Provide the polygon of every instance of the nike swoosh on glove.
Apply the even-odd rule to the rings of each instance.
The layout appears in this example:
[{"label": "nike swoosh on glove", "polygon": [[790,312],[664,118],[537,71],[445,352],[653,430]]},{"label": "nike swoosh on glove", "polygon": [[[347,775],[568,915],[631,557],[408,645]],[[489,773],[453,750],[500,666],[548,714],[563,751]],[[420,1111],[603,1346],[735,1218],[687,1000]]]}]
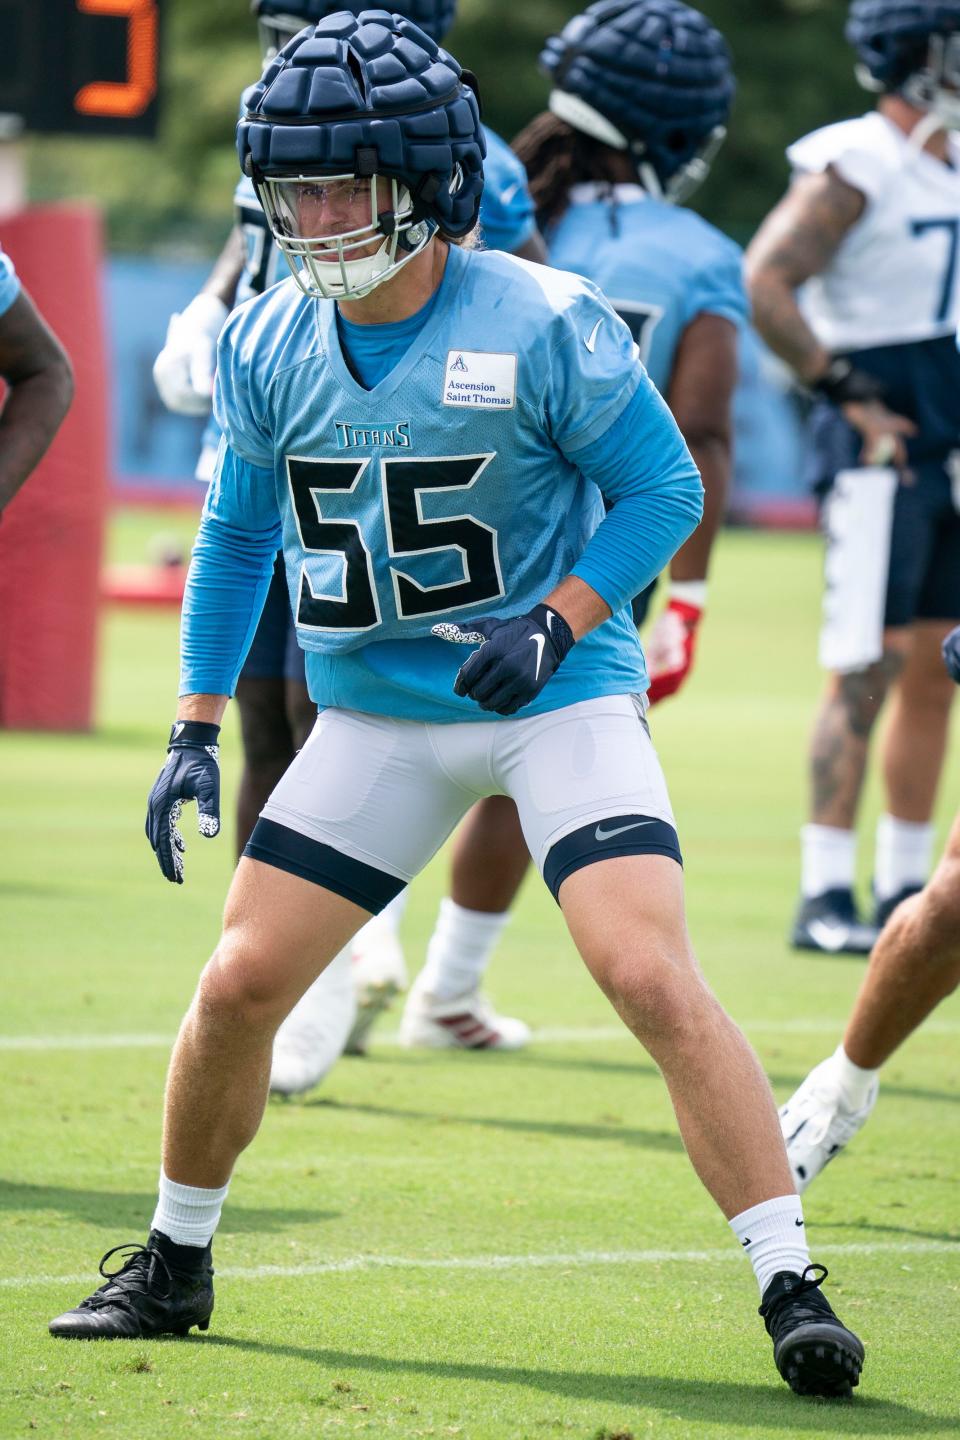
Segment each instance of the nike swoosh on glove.
[{"label": "nike swoosh on glove", "polygon": [[671,599],[652,626],[645,649],[650,679],[648,698],[652,705],[675,693],[685,681],[692,668],[698,627],[703,615],[702,608],[677,599]]},{"label": "nike swoosh on glove", "polygon": [[184,802],[196,799],[200,834],[212,838],[218,834],[220,827],[219,725],[190,721],[179,721],[172,726],[167,760],[149,794],[145,831],[164,876],[173,883],[183,884],[185,844],[177,826]]},{"label": "nike swoosh on glove", "polygon": [[472,698],[482,709],[506,716],[513,715],[538,695],[574,644],[574,636],[566,620],[555,609],[540,603],[524,616],[504,620],[491,618],[472,621],[469,629],[462,630],[457,624],[448,622],[432,626],[432,634],[450,642],[480,646],[459,669],[454,686],[456,695]]},{"label": "nike swoosh on glove", "polygon": [[945,664],[953,680],[960,685],[960,625],[948,634],[942,645],[942,652]]}]

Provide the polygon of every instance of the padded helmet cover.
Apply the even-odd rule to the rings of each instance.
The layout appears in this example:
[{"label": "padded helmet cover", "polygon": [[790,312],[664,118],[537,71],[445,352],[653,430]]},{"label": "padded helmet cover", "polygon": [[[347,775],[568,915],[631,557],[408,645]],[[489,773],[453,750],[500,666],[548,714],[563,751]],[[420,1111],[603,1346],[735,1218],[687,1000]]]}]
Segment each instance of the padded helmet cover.
[{"label": "padded helmet cover", "polygon": [[292,39],[267,66],[260,81],[243,94],[244,109],[236,134],[241,168],[250,176],[376,174],[399,179],[412,194],[416,215],[434,220],[454,238],[468,233],[476,224],[483,185],[484,141],[472,78],[419,27],[384,10],[366,10],[356,16],[339,11]]},{"label": "padded helmet cover", "polygon": [[540,58],[556,89],[578,96],[606,119],[651,162],[663,181],[694,156],[707,135],[726,124],[736,89],[731,58],[724,36],[698,11],[678,0],[600,0],[568,23],[560,35],[549,38]]},{"label": "padded helmet cover", "polygon": [[960,0],[852,0],[845,31],[846,38],[856,51],[859,60],[875,81],[886,90],[897,90],[908,77],[926,65],[930,37],[935,34],[947,35],[960,29]]}]

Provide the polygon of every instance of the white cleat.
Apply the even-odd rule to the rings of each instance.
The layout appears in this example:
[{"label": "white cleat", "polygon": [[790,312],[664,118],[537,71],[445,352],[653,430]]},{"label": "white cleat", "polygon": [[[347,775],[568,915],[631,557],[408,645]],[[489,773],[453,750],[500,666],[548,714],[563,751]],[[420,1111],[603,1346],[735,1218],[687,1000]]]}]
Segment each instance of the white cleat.
[{"label": "white cleat", "polygon": [[532,1038],[530,1028],[522,1020],[498,1015],[488,1000],[478,990],[450,1000],[439,1001],[421,985],[419,976],[410,991],[405,1007],[400,1028],[400,1043],[407,1048],[457,1048],[475,1050],[516,1050],[524,1048]]},{"label": "white cleat", "polygon": [[309,1091],[323,1079],[343,1052],[356,1017],[356,1000],[349,947],[340,952],[300,1000],[280,1027],[274,1041],[270,1081],[270,1092],[288,1097]]},{"label": "white cleat", "polygon": [[380,1015],[390,1008],[396,997],[407,989],[409,981],[403,950],[393,925],[375,918],[362,928],[354,938],[352,946],[352,973],[356,1002],[356,1018],[345,1047],[347,1054],[366,1054],[370,1031]]},{"label": "white cleat", "polygon": [[789,1161],[798,1192],[802,1192],[865,1124],[876,1102],[879,1086],[877,1080],[872,1083],[865,1106],[853,1111],[844,1102],[831,1057],[813,1069],[795,1093],[779,1110],[780,1122]]}]

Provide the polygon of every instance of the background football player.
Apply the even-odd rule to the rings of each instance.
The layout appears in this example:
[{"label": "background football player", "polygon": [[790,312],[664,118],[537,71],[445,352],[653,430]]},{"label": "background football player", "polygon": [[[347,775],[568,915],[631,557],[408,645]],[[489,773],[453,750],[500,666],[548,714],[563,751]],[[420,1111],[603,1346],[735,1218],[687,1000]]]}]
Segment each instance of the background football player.
[{"label": "background football player", "polygon": [[[960,613],[960,406],[960,362],[954,342],[957,319],[956,253],[960,218],[960,146],[952,130],[960,121],[960,0],[854,0],[845,31],[858,56],[857,76],[879,96],[874,112],[815,131],[789,148],[794,181],[748,248],[748,274],[756,324],[766,341],[817,395],[811,423],[818,490],[826,495],[827,585],[820,657],[830,676],[811,742],[811,819],[802,832],[802,896],[792,935],[796,947],[867,953],[893,907],[924,884],[932,854],[931,816],[947,740],[952,687],[940,661],[940,642]],[[872,728],[889,692],[891,700],[882,760],[887,807],[878,824],[873,880],[876,903],[872,924],[860,922],[854,901],[855,825]]]},{"label": "background football player", "polygon": [[[898,905],[877,941],[841,1042],[834,1054],[816,1067],[780,1111],[783,1135],[798,1191],[802,1191],[856,1134],[870,1116],[878,1094],[880,1069],[944,998],[960,985],[960,814],[955,820],[943,857],[923,891]],[[944,659],[952,679],[960,685],[960,627],[951,632],[944,644]]]},{"label": "background football player", "polygon": [[20,284],[11,259],[0,249],[0,376],[9,388],[0,413],[0,514],[36,467],[52,441],[69,408],[74,392],[72,367],[65,351]]},{"label": "background football player", "polygon": [[478,219],[484,145],[475,95],[459,65],[411,23],[380,11],[330,17],[283,51],[246,95],[238,150],[300,285],[277,285],[236,312],[218,345],[217,412],[226,432],[194,551],[183,610],[181,695],[167,760],[149,798],[149,833],[164,875],[183,880],[175,820],[181,803],[196,797],[205,829],[217,825],[218,727],[282,543],[318,723],[263,811],[231,884],[222,936],[179,1034],[169,1073],[159,1205],[151,1234],[94,1295],[49,1325],[59,1337],[144,1336],[208,1326],[213,1305],[211,1245],[236,1158],[256,1133],[267,1096],[273,1035],[285,1014],[337,951],[423,867],[479,794],[510,793],[520,808],[526,839],[592,974],[665,1075],[688,1155],[754,1265],[777,1368],[795,1391],[847,1395],[859,1376],[864,1347],[833,1313],[812,1265],[769,1088],[752,1050],[706,986],[685,934],[681,859],[666,786],[642,717],[646,669],[629,605],[700,521],[703,487],[674,420],[638,361],[631,332],[589,281],[499,254],[458,248]]},{"label": "background football player", "polygon": [[[549,39],[540,61],[554,81],[548,111],[535,118],[513,143],[526,168],[551,264],[585,276],[598,284],[630,328],[649,373],[668,402],[700,471],[705,489],[705,519],[670,563],[670,599],[649,633],[650,701],[675,693],[689,672],[697,630],[704,612],[710,554],[724,511],[731,466],[731,406],[737,378],[738,337],[747,317],[740,248],[682,203],[705,177],[724,135],[735,89],[731,57],[722,36],[700,13],[677,0],[604,0],[570,21],[560,36]],[[479,988],[529,861],[513,802],[496,796],[477,805],[457,834],[452,861],[451,895],[442,901],[426,960],[407,999],[400,1034],[407,1045],[517,1048],[530,1037],[525,1023],[496,1013]],[[638,626],[646,616],[652,585],[633,604]]]}]

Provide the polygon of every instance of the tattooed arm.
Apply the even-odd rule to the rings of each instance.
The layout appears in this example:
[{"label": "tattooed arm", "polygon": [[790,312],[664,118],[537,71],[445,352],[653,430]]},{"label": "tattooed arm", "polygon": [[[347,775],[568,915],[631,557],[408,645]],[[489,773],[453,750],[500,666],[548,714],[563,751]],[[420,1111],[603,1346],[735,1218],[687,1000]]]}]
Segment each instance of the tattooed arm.
[{"label": "tattooed arm", "polygon": [[757,329],[773,351],[786,361],[803,381],[814,381],[828,369],[830,353],[820,344],[801,313],[794,292],[808,279],[825,271],[844,238],[862,214],[866,202],[862,193],[845,182],[829,167],[821,173],[800,175],[763,223],[746,252],[746,275]]},{"label": "tattooed arm", "polygon": [[[825,377],[833,357],[819,341],[799,310],[795,292],[806,280],[825,271],[845,237],[862,214],[866,203],[864,195],[829,167],[823,172],[799,176],[763,223],[746,252],[746,275],[756,327],[771,349],[787,362],[803,382],[812,385]],[[911,421],[893,413],[877,400],[856,398],[840,405],[845,418],[863,436],[862,462],[869,464],[905,466],[907,457],[905,438],[916,431]]]}]

